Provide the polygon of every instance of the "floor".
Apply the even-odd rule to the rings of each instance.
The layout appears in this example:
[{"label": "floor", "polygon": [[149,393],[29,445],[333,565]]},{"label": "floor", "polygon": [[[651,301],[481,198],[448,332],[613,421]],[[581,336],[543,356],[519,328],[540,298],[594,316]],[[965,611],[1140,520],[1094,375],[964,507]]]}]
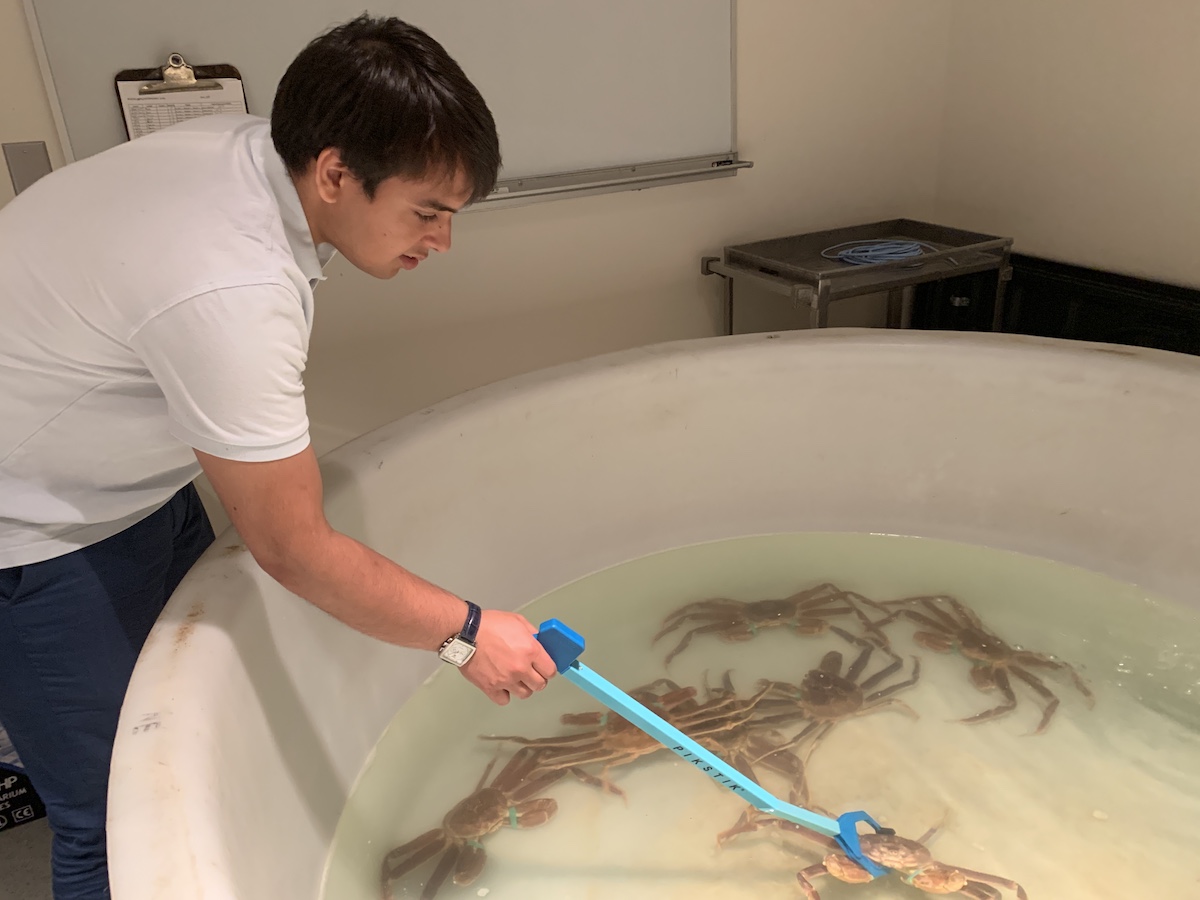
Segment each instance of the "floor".
[{"label": "floor", "polygon": [[0,900],[52,900],[49,866],[51,833],[45,818],[0,832]]}]

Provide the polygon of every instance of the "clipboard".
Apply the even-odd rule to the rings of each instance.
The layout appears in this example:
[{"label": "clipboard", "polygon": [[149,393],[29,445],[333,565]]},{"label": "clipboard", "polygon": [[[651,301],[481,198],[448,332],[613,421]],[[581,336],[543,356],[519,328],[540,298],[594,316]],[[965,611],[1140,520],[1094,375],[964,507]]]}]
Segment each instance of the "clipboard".
[{"label": "clipboard", "polygon": [[242,79],[238,70],[230,64],[191,67],[179,53],[170,53],[165,66],[148,69],[129,69],[119,72],[113,80],[121,110],[127,138],[131,140],[188,119],[215,114],[248,112]]}]

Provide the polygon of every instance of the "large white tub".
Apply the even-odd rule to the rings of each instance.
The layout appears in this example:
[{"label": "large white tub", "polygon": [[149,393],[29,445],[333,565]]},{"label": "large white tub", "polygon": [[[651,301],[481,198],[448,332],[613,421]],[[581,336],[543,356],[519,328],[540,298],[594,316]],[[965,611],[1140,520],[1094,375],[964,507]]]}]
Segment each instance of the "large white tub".
[{"label": "large white tub", "polygon": [[[329,516],[334,525],[445,587],[490,606],[512,608],[590,572],[642,555],[690,543],[753,534],[812,530],[898,533],[985,544],[1070,562],[1194,604],[1200,579],[1200,359],[1152,351],[1004,336],[864,330],[828,330],[688,341],[615,354],[506,381],[429,408],[345,445],[323,459]],[[138,662],[121,719],[110,792],[109,853],[115,900],[313,898],[347,792],[387,722],[438,663],[433,656],[375,643],[320,613],[264,577],[232,531],[224,533],[174,595]]]}]

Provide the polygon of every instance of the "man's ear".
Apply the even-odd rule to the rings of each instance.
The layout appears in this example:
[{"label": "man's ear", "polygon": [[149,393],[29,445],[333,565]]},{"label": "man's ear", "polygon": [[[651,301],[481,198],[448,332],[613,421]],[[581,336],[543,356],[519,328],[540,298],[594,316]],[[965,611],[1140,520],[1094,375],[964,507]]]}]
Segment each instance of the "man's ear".
[{"label": "man's ear", "polygon": [[311,175],[317,195],[326,203],[335,203],[342,197],[353,181],[353,176],[341,158],[340,151],[332,147],[327,147],[321,151],[311,167]]}]

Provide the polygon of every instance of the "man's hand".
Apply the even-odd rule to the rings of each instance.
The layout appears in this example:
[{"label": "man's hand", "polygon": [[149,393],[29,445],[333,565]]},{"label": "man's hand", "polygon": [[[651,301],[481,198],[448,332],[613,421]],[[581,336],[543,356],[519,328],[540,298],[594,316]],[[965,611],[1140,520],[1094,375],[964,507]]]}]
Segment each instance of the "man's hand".
[{"label": "man's hand", "polygon": [[[463,626],[467,609],[464,600],[416,575],[359,542],[331,528],[324,515],[322,482],[315,455],[310,447],[290,458],[266,462],[233,461],[196,451],[196,456],[243,541],[262,569],[284,587],[361,633],[394,644],[433,651]],[[535,629],[522,616],[509,612],[484,611],[473,657],[461,671],[496,703],[506,705],[513,694],[524,699],[542,688],[557,669],[534,636]]]},{"label": "man's hand", "polygon": [[534,635],[537,629],[518,613],[489,610],[484,610],[476,641],[476,651],[468,663],[461,668],[462,674],[497,704],[506,705],[514,694],[522,700],[544,688],[548,680],[558,672],[554,663]]}]

